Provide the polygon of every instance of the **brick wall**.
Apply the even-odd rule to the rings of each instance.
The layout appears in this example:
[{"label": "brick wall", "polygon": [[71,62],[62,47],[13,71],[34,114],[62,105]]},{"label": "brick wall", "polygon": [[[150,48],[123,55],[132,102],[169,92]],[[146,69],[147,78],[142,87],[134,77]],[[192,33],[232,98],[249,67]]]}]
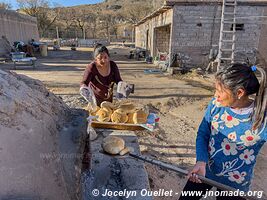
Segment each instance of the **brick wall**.
[{"label": "brick wall", "polygon": [[219,34],[220,24],[215,22],[216,18],[219,18],[220,14],[217,3],[213,5],[180,5],[182,6],[175,5],[173,9],[174,11],[172,40],[171,45],[171,49],[172,53],[180,53],[185,56],[190,58],[185,61],[193,64],[204,63],[207,58],[209,51]]},{"label": "brick wall", "polygon": [[[167,42],[163,45],[162,41],[167,39],[160,38],[158,42],[156,38],[163,37],[171,37],[170,50],[171,54],[178,53],[187,58],[185,61],[193,65],[207,65],[209,52],[212,47],[216,45],[218,49],[220,31],[221,5],[216,3],[212,3],[208,4],[177,4],[170,10],[151,19],[146,20],[144,23],[136,27],[136,46],[144,48],[148,47],[154,57],[156,54],[156,47],[158,46],[166,51],[168,43]],[[236,55],[237,61],[244,61],[246,56],[251,57],[253,54],[253,49],[259,49],[259,44],[264,55],[267,55],[266,45],[267,39],[266,33],[267,31],[266,25],[262,25],[259,18],[246,18],[252,16],[260,16],[264,15],[264,10],[267,6],[259,5],[261,6],[241,4],[243,5],[238,5],[237,12],[237,23],[244,24],[244,29],[236,32],[236,37]],[[163,26],[171,23],[170,30],[170,34],[168,35],[167,31],[163,32],[157,27]],[[149,30],[150,44],[146,45],[146,30]],[[226,29],[230,30],[231,26],[230,24]],[[262,42],[259,43],[260,38]]]},{"label": "brick wall", "polygon": [[155,28],[155,47],[158,52],[165,52],[169,53],[170,43],[170,36],[171,26],[169,25],[161,27],[158,28]]},{"label": "brick wall", "polygon": [[[146,37],[146,31],[149,29],[148,26],[149,23],[147,22],[145,23],[144,23],[138,26],[136,26],[135,31],[135,45],[136,47],[145,48],[146,46],[145,47]],[[150,37],[152,37],[152,34],[150,34]]]},{"label": "brick wall", "polygon": [[[143,23],[136,26],[135,31],[135,43],[136,47],[144,48],[145,49],[149,50],[152,56],[156,56],[157,55],[157,51],[156,44],[157,46],[156,39],[156,33],[160,33],[157,31],[161,30],[161,28],[168,25],[169,29],[169,31],[165,31],[161,32],[164,34],[167,33],[170,35],[162,37],[171,37],[171,33],[172,25],[171,27],[172,19],[172,9],[171,9],[157,16],[147,20]],[[149,34],[147,39],[147,30]],[[167,46],[167,43],[163,45]],[[163,48],[166,50],[166,47]]]},{"label": "brick wall", "polygon": [[[264,59],[267,63],[267,24],[263,24],[261,30],[259,45],[259,51],[261,59]],[[264,15],[267,16],[267,8],[265,8]],[[264,64],[266,63],[263,63],[262,62],[262,60],[261,63],[261,64]],[[266,68],[267,68],[267,66],[263,66]]]},{"label": "brick wall", "polygon": [[[213,45],[218,45],[219,43],[220,20],[221,14],[221,6],[217,4],[212,4],[210,5],[175,5],[173,9],[174,16],[173,21],[173,29],[171,47],[172,53],[181,53],[191,58],[190,63],[194,65],[207,65],[209,52]],[[245,19],[241,17],[254,16],[259,16],[263,15],[264,6],[251,6],[239,5],[237,11],[237,23],[244,23],[244,30],[237,32],[236,36],[237,40],[236,45],[236,50],[242,52],[247,52],[251,51],[255,48],[258,48],[261,26],[258,22],[258,18],[250,19]],[[240,58],[240,54],[238,59],[241,60],[244,58]],[[230,30],[230,26],[226,28]]]}]

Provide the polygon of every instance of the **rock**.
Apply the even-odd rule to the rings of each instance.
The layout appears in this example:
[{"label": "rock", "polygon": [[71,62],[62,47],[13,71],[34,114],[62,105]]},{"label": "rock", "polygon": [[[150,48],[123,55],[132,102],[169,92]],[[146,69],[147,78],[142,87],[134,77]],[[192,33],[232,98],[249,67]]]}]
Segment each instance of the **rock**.
[{"label": "rock", "polygon": [[90,130],[89,137],[90,137],[90,141],[94,141],[97,137],[98,136],[96,132],[92,127]]},{"label": "rock", "polygon": [[59,137],[58,125],[63,124],[68,112],[68,108],[61,99],[50,93],[40,81],[32,79],[26,76],[0,70],[0,133],[0,145],[1,151],[0,158],[1,162],[0,179],[0,199],[13,199],[14,196],[19,199],[25,199],[33,196],[39,199],[48,199],[52,200],[61,199],[69,200],[71,199],[66,186],[67,184],[64,179],[63,166],[61,159],[58,159],[58,155],[60,155],[58,143]]}]

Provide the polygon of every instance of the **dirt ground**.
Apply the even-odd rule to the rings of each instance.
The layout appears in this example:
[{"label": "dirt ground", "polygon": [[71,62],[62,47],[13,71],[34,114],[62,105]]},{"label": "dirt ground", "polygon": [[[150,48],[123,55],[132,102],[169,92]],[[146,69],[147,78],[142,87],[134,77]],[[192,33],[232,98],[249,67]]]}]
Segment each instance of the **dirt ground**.
[{"label": "dirt ground", "polygon": [[[154,65],[145,63],[140,61],[126,59],[126,57],[131,49],[124,47],[111,46],[110,49],[111,58],[118,64],[123,80],[135,84],[135,92],[130,98],[134,101],[142,104],[152,111],[158,114],[160,118],[160,125],[158,130],[152,133],[144,131],[137,132],[139,139],[141,151],[144,155],[148,155],[160,160],[176,165],[185,169],[191,169],[195,162],[195,141],[197,129],[203,115],[206,105],[213,95],[212,78],[193,74],[185,76],[171,76],[163,73],[153,74],[145,74],[143,69],[156,69]],[[63,48],[59,51],[49,51],[49,56],[45,58],[39,58],[37,64],[37,69],[33,70],[27,67],[18,67],[17,73],[26,75],[40,80],[55,94],[61,96],[66,103],[72,107],[82,107],[85,103],[79,95],[79,83],[87,63],[90,63],[92,49],[88,48],[78,48],[77,51],[71,51],[70,48]],[[146,168],[149,176],[150,185],[152,190],[164,189],[168,190],[173,189],[174,193],[181,191],[186,181],[186,178],[171,172],[159,168],[150,164],[146,164]],[[266,174],[267,148],[265,147],[259,156],[254,179],[253,189],[267,191],[264,187],[267,183]],[[154,200],[171,200],[178,199],[178,195],[173,197],[155,197]],[[12,64],[0,65],[4,69],[12,69]]]}]

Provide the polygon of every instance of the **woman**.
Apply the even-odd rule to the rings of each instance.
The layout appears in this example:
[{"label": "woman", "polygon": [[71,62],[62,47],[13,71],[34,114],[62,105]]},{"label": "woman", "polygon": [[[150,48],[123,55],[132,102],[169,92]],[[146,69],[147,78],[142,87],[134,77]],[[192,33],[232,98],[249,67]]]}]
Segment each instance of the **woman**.
[{"label": "woman", "polygon": [[[266,95],[265,91],[266,83],[266,75],[264,70],[255,66],[249,67],[244,64],[234,64],[219,71],[215,76],[216,80],[215,87],[216,87],[215,98],[209,104],[204,117],[199,128],[196,141],[196,153],[197,161],[193,169],[189,174],[189,180],[184,188],[184,191],[203,191],[203,195],[213,187],[203,183],[198,179],[198,174],[218,182],[243,191],[248,191],[250,186],[257,155],[267,138],[266,120],[265,116],[266,104]],[[180,196],[180,199],[200,199],[200,196],[191,197]],[[243,199],[240,197],[217,197],[217,199]],[[259,71],[261,75],[261,81],[260,84],[255,74],[256,71]],[[249,96],[257,93],[254,102]]]},{"label": "woman", "polygon": [[105,46],[101,45],[97,45],[94,50],[94,61],[88,65],[84,73],[83,78],[81,83],[81,87],[90,87],[92,90],[96,98],[96,101],[98,106],[104,101],[108,101],[112,102],[113,96],[113,87],[115,83],[117,84],[121,81],[122,81],[119,70],[115,62],[111,61],[108,49]]}]

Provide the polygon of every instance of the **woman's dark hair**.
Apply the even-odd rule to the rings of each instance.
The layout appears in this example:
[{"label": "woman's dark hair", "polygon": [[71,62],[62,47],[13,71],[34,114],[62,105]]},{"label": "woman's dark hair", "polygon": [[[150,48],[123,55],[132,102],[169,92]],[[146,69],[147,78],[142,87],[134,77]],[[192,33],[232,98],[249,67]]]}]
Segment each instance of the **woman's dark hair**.
[{"label": "woman's dark hair", "polygon": [[[215,78],[218,82],[228,89],[230,89],[235,96],[239,89],[244,89],[247,95],[251,95],[256,93],[254,109],[252,116],[253,126],[254,130],[258,128],[263,122],[266,108],[267,98],[265,90],[266,84],[266,74],[264,70],[258,67],[250,67],[245,64],[236,63],[229,66],[225,67],[221,69],[216,73]],[[255,74],[256,71],[260,72],[261,76],[261,80],[259,84],[259,82]]]},{"label": "woman's dark hair", "polygon": [[106,48],[107,47],[101,44],[96,44],[95,48],[94,49],[94,58],[95,58],[100,54],[105,52],[109,57],[110,55],[108,49]]}]

